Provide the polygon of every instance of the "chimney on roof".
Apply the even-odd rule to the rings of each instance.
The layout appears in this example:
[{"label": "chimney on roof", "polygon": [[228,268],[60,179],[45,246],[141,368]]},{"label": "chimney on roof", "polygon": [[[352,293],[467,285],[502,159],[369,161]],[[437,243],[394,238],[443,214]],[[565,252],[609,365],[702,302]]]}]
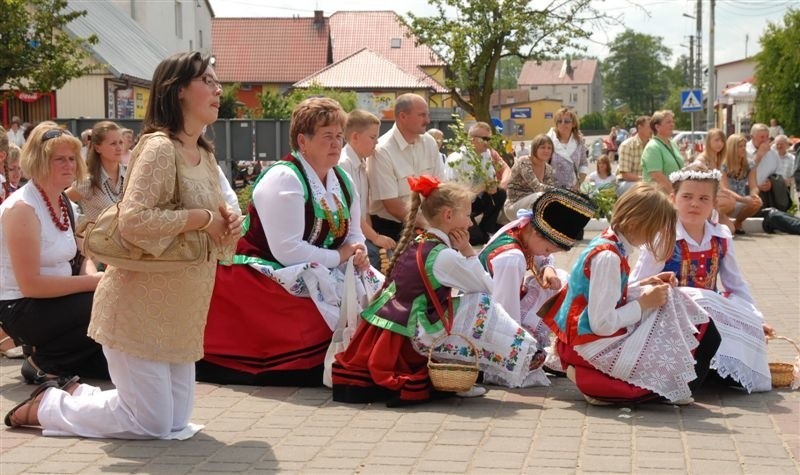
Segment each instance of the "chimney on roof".
[{"label": "chimney on roof", "polygon": [[314,25],[321,26],[324,24],[324,14],[322,10],[315,10],[314,13]]},{"label": "chimney on roof", "polygon": [[562,67],[559,74],[559,78],[563,78],[566,76],[572,77],[574,72],[574,71],[571,65],[571,61],[570,57],[567,57],[562,64]]}]

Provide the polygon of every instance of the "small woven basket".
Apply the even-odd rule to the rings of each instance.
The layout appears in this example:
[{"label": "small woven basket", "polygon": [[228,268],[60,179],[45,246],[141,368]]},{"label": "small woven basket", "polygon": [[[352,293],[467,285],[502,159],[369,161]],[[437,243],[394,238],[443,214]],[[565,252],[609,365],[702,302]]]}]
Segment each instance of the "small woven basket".
[{"label": "small woven basket", "polygon": [[[433,387],[437,390],[451,392],[460,392],[469,390],[476,382],[479,374],[478,359],[478,353],[476,348],[470,340],[461,334],[453,333],[449,335],[444,334],[435,340],[429,349],[428,360],[428,366],[429,374]],[[457,336],[466,341],[473,353],[474,359],[474,363],[439,363],[432,361],[432,352],[446,336]]]},{"label": "small woven basket", "polygon": [[[772,386],[776,388],[787,387],[791,384],[793,377],[794,364],[786,362],[770,362],[769,365],[772,381]],[[779,336],[768,337],[768,340],[783,340],[792,344],[800,356],[800,347],[792,340],[786,337]]]}]

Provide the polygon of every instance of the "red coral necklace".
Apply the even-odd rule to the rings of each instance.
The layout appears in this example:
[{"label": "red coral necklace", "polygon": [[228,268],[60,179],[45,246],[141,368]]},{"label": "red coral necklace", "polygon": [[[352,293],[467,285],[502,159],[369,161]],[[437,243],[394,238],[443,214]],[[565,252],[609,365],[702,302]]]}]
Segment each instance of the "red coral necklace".
[{"label": "red coral necklace", "polygon": [[43,198],[49,210],[52,221],[59,230],[64,231],[68,230],[70,226],[67,205],[63,197],[63,195],[59,194],[59,205],[61,213],[61,219],[58,218],[55,211],[46,194],[40,186],[37,183],[35,186]]}]

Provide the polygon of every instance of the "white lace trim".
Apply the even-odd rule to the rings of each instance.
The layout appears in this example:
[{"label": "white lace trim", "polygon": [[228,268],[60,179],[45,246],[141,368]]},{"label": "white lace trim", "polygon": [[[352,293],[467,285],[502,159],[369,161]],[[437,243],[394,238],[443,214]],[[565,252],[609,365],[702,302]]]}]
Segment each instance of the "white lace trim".
[{"label": "white lace trim", "polygon": [[669,291],[667,303],[658,309],[646,312],[638,323],[630,327],[625,335],[602,339],[575,347],[576,352],[597,369],[608,375],[654,392],[670,400],[686,399],[692,395],[687,383],[697,378],[694,368],[694,358],[691,352],[700,344],[694,336],[697,332],[696,325],[708,322],[708,314],[681,291],[673,288]]}]

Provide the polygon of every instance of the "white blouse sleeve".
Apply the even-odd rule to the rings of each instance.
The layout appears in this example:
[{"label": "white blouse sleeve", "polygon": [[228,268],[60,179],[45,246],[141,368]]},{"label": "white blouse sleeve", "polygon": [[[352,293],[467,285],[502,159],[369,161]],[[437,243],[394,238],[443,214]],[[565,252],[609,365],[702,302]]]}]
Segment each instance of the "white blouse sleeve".
[{"label": "white blouse sleeve", "polygon": [[242,210],[240,208],[237,195],[230,185],[230,184],[221,167],[217,165],[219,177],[220,187],[224,200],[229,207],[235,212],[240,215],[242,214]]},{"label": "white blouse sleeve", "polygon": [[749,290],[749,286],[743,278],[737,262],[734,250],[734,241],[730,238],[726,238],[726,254],[721,260],[719,274],[719,283],[721,283],[725,290],[732,294],[744,299],[755,306],[755,302]]},{"label": "white blouse sleeve", "polygon": [[634,267],[631,272],[630,277],[630,282],[636,282],[649,277],[659,274],[663,270],[665,263],[664,261],[658,261],[655,257],[646,247],[643,246],[639,248],[639,257]]},{"label": "white blouse sleeve", "polygon": [[500,304],[516,322],[521,322],[520,294],[520,289],[524,279],[526,270],[526,263],[523,255],[518,249],[499,253],[491,262],[493,271],[492,279],[494,288],[493,296],[496,302]]},{"label": "white blouse sleeve", "polygon": [[493,285],[490,275],[483,268],[477,256],[465,257],[458,251],[448,248],[441,251],[436,258],[433,265],[433,273],[435,278],[443,285],[464,291],[466,293],[472,293],[479,292],[492,294]]},{"label": "white blouse sleeve", "polygon": [[316,262],[328,268],[338,267],[340,259],[338,251],[317,247],[304,240],[305,220],[297,218],[305,216],[305,203],[303,186],[294,172],[287,166],[273,166],[259,182],[253,191],[253,203],[260,218],[269,247],[275,257],[281,265],[288,266],[310,262]]},{"label": "white blouse sleeve", "polygon": [[627,303],[619,308],[615,308],[621,296],[621,290],[620,259],[618,255],[609,251],[601,251],[595,255],[590,264],[591,277],[589,281],[588,314],[589,323],[593,333],[602,336],[608,336],[620,329],[638,322],[641,318],[642,312],[638,302],[634,300]]},{"label": "white blouse sleeve", "polygon": [[345,173],[350,183],[352,192],[350,208],[350,219],[348,233],[344,243],[357,243],[364,244],[365,240],[361,227],[361,219],[362,211],[360,207],[361,202],[359,193],[355,186],[350,174],[345,169]]}]

